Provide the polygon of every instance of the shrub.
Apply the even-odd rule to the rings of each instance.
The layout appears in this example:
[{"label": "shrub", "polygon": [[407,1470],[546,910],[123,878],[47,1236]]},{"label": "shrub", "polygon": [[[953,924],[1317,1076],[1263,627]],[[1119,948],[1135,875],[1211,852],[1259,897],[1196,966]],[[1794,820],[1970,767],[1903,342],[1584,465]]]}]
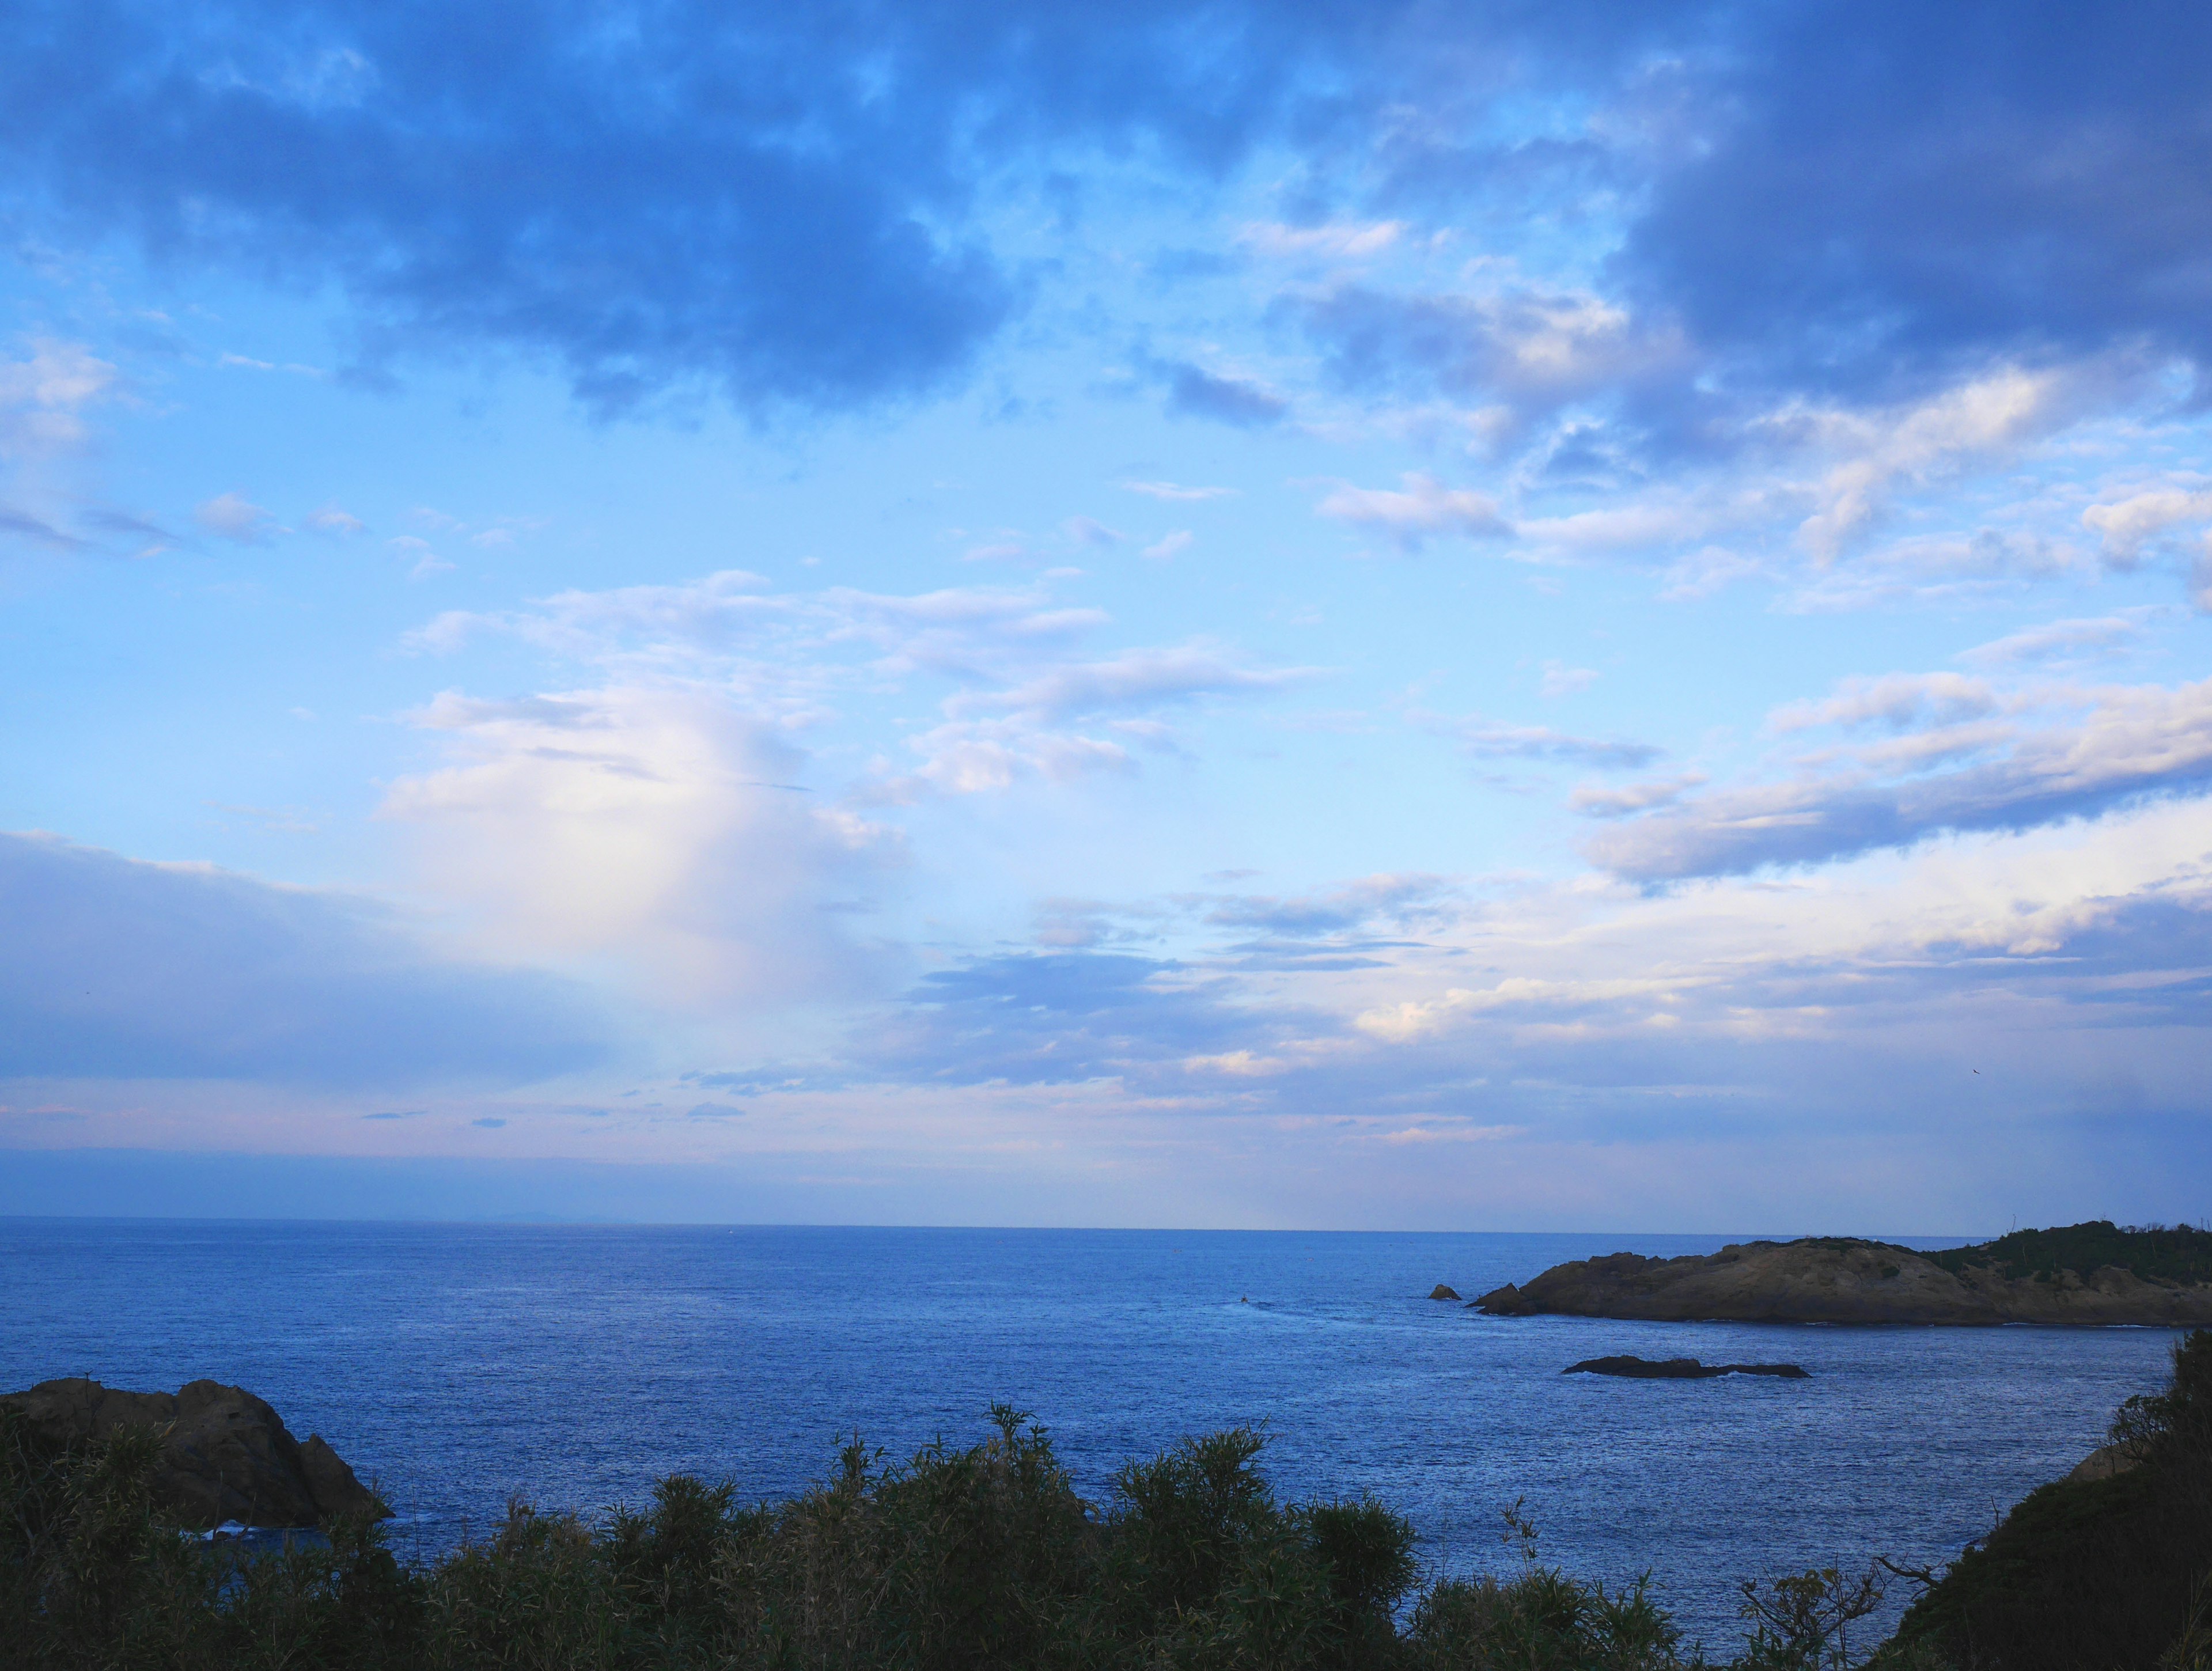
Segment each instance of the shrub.
[{"label": "shrub", "polygon": [[2100,1480],[2063,1480],[2035,1490],[1977,1547],[1971,1548],[1908,1611],[1899,1630],[1901,1642],[1928,1642],[1966,1671],[2153,1671],[2170,1652],[2191,1652],[2203,1578],[2212,1571],[2212,1332],[2199,1330],[2175,1346],[2171,1382],[2160,1394],[2130,1399],[2115,1420],[2112,1437],[2133,1449],[2140,1460],[2130,1470]]}]

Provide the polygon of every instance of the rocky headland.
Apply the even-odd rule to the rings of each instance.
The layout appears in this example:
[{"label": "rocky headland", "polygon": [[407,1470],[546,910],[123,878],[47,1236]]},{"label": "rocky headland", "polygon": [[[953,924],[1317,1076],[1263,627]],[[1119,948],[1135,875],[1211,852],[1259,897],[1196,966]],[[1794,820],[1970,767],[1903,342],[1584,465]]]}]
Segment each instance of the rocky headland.
[{"label": "rocky headland", "polygon": [[315,1527],[341,1515],[385,1516],[389,1511],[319,1435],[296,1441],[270,1406],[248,1392],[210,1380],[191,1382],[176,1394],[129,1392],[82,1377],[46,1381],[20,1393],[0,1395],[0,1404],[20,1410],[41,1441],[60,1449],[105,1439],[120,1427],[145,1427],[160,1436],[162,1448],[151,1480],[155,1503],[182,1526],[205,1530],[229,1522],[270,1528]]},{"label": "rocky headland", "polygon": [[1557,1315],[1626,1320],[1975,1325],[2021,1324],[2191,1327],[2212,1326],[2212,1233],[2185,1229],[2121,1230],[2104,1220],[2056,1230],[2018,1232],[1978,1246],[1924,1253],[1877,1242],[1834,1237],[1735,1244],[1710,1255],[1662,1259],[1622,1253],[1556,1266],[1525,1283],[1492,1290],[1471,1303],[1486,1315],[1503,1316]]}]

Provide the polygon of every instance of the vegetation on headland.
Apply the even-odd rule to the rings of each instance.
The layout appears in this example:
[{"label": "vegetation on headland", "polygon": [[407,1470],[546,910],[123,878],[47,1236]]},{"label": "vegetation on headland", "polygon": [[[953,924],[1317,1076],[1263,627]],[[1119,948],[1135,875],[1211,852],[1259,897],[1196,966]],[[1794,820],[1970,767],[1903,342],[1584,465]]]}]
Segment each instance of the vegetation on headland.
[{"label": "vegetation on headland", "polygon": [[1990,1267],[2008,1279],[2033,1278],[2048,1281],[2064,1270],[2087,1275],[2107,1267],[2124,1270],[2147,1281],[2186,1285],[2212,1283],[2212,1231],[2184,1225],[2118,1226],[2106,1219],[2067,1226],[2017,1230],[1989,1242],[1958,1249],[1919,1252],[1919,1256],[1956,1275],[1978,1267]]},{"label": "vegetation on headland", "polygon": [[[156,1511],[148,1487],[159,1440],[143,1428],[58,1448],[0,1407],[0,1664],[59,1668],[376,1671],[540,1668],[552,1671],[681,1671],[706,1667],[983,1671],[1230,1668],[1284,1671],[1668,1671],[1705,1663],[1643,1585],[1614,1593],[1543,1565],[1527,1523],[1508,1512],[1520,1559],[1509,1576],[1440,1579],[1417,1591],[1412,1528],[1372,1500],[1280,1504],[1259,1469],[1261,1437],[1239,1430],[1190,1441],[1123,1469],[1103,1508],[1080,1499],[1038,1425],[1002,1407],[993,1437],[967,1450],[935,1444],[900,1467],[851,1443],[834,1479],[792,1502],[746,1506],[730,1488],[679,1476],[661,1482],[649,1508],[595,1526],[515,1504],[493,1535],[425,1567],[402,1565],[370,1520],[338,1520],[320,1541],[252,1559],[182,1536]],[[1863,1640],[1880,1583],[1825,1570],[1745,1587],[1741,1671],[2209,1671],[2212,1652],[2212,1334],[2178,1348],[2172,1386],[2124,1407],[2115,1430],[2142,1462],[2112,1480],[2046,1486],[1940,1578],[1936,1575],[1887,1644]]]}]

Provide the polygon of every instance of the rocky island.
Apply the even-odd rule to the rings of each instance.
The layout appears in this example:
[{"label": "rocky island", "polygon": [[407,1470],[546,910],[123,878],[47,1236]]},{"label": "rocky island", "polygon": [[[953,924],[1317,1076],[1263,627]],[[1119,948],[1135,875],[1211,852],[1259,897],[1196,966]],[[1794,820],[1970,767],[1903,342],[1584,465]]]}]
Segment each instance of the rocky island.
[{"label": "rocky island", "polygon": [[1586,1373],[1632,1379],[1697,1380],[1712,1379],[1737,1375],[1795,1379],[1808,1379],[1808,1372],[1796,1364],[1735,1364],[1707,1365],[1694,1358],[1649,1360],[1632,1355],[1603,1357],[1578,1362],[1560,1371],[1564,1374]]},{"label": "rocky island", "polygon": [[79,1447],[129,1426],[151,1429],[162,1445],[150,1480],[154,1501],[180,1526],[205,1531],[225,1524],[270,1528],[313,1528],[340,1516],[383,1516],[390,1512],[319,1435],[297,1441],[270,1404],[241,1388],[204,1379],[188,1383],[176,1394],[113,1389],[87,1377],[46,1381],[24,1391],[0,1395],[0,1404],[20,1412],[39,1440],[58,1449]]},{"label": "rocky island", "polygon": [[1730,1245],[1712,1255],[1662,1259],[1623,1253],[1555,1266],[1524,1284],[1493,1289],[1471,1304],[1498,1317],[1557,1315],[1625,1320],[1976,1325],[2027,1324],[2185,1327],[2212,1326],[2212,1232],[2186,1228],[2120,1229],[2106,1220],[2062,1228],[2021,1231],[1969,1248],[1921,1252],[1875,1241],[1821,1237]]}]

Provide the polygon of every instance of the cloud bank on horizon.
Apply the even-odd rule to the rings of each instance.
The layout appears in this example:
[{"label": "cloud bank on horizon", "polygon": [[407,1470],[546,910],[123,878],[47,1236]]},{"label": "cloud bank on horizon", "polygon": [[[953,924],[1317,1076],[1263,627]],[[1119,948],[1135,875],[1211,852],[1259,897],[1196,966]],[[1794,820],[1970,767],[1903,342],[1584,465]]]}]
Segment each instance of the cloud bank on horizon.
[{"label": "cloud bank on horizon", "polygon": [[721,1179],[732,1216],[902,1220],[1974,1230],[2028,1218],[2196,1216],[2212,1175],[2212,112],[2202,9],[1861,5],[1133,5],[1097,14],[1016,0],[760,6],[33,4],[0,70],[0,683],[10,707],[0,842],[0,1147],[143,1158],[313,1158],[319,1210],[347,1210],[331,1158]]}]

